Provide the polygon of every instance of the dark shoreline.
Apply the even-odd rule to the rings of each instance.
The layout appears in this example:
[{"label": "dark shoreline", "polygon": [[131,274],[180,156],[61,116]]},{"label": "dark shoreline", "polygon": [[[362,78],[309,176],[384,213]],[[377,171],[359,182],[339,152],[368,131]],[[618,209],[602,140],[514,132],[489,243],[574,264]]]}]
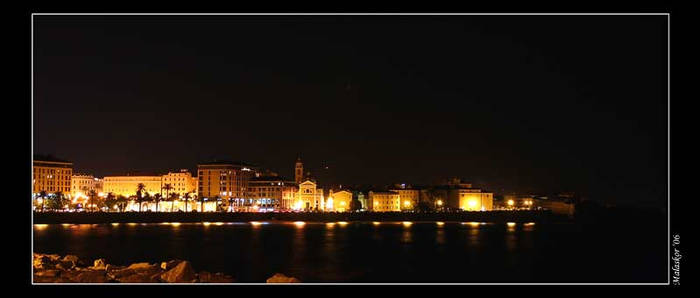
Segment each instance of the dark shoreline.
[{"label": "dark shoreline", "polygon": [[129,212],[121,213],[87,212],[74,213],[64,212],[34,212],[33,217],[34,224],[87,224],[110,223],[150,223],[173,222],[189,223],[202,222],[238,222],[261,221],[298,221],[321,222],[350,221],[375,221],[384,222],[407,221],[450,221],[503,223],[507,222],[566,223],[573,222],[570,218],[547,211],[487,211],[483,212],[429,213],[416,213],[394,212],[375,213],[369,212],[345,213],[247,213],[240,212],[234,213],[181,213]]}]

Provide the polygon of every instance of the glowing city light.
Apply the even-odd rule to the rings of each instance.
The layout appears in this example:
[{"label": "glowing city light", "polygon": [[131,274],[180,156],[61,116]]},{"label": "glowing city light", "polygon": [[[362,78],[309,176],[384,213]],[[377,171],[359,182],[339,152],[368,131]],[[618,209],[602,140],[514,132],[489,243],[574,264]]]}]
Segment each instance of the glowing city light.
[{"label": "glowing city light", "polygon": [[250,224],[253,226],[259,226],[263,223],[255,221],[251,221]]},{"label": "glowing city light", "polygon": [[507,203],[509,206],[513,206],[514,205],[514,201],[511,199],[512,200],[508,200]]},{"label": "glowing city light", "polygon": [[295,225],[298,227],[303,227],[306,223],[302,221],[295,221],[294,224]]},{"label": "glowing city light", "polygon": [[377,226],[381,224],[380,222],[375,221],[374,220],[373,225]]},{"label": "glowing city light", "polygon": [[516,223],[512,222],[508,222],[507,225],[509,227],[515,227],[516,225]]},{"label": "glowing city light", "polygon": [[409,221],[406,221],[402,222],[403,226],[406,227],[410,227],[412,224],[413,223]]},{"label": "glowing city light", "polygon": [[444,226],[444,222],[439,222],[441,221],[435,223],[439,226]]},{"label": "glowing city light", "polygon": [[341,221],[337,223],[341,226],[346,226],[348,223],[349,222]]},{"label": "glowing city light", "polygon": [[202,223],[204,226],[208,226],[212,224],[209,222],[204,222]]},{"label": "glowing city light", "polygon": [[443,204],[442,200],[437,200],[437,204],[438,206],[442,206]]},{"label": "glowing city light", "polygon": [[334,227],[335,225],[335,223],[329,222],[330,223],[326,223],[326,226],[330,228]]}]

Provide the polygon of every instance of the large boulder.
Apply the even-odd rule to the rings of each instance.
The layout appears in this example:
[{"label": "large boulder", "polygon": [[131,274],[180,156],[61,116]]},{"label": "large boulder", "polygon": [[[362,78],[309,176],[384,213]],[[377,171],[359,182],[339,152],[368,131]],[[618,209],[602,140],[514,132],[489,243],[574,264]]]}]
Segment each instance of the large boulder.
[{"label": "large boulder", "polygon": [[141,262],[139,263],[134,263],[127,267],[127,269],[138,270],[149,270],[155,267],[157,268],[156,265],[147,263],[148,262]]},{"label": "large boulder", "polygon": [[55,267],[55,263],[50,257],[43,255],[34,259],[33,264],[34,269],[54,269]]},{"label": "large boulder", "polygon": [[165,282],[172,283],[188,283],[195,282],[196,278],[195,273],[191,266],[190,262],[186,261],[181,261],[178,265],[164,273],[160,274],[160,279]]},{"label": "large boulder", "polygon": [[276,273],[276,274],[266,280],[267,283],[299,283],[302,282],[298,279],[293,277],[289,277],[285,275],[280,273]]},{"label": "large boulder", "polygon": [[63,270],[65,271],[70,270],[76,268],[76,264],[74,262],[70,261],[59,261],[55,266],[56,269]]},{"label": "large boulder", "polygon": [[73,262],[77,266],[80,261],[80,260],[77,256],[73,255],[66,255],[63,259],[64,262]]},{"label": "large boulder", "polygon": [[178,265],[183,260],[170,260],[172,261],[162,262],[161,265],[161,269],[166,270],[170,270]]},{"label": "large boulder", "polygon": [[94,260],[92,268],[96,270],[106,270],[107,263],[105,259],[101,258],[99,259]]},{"label": "large boulder", "polygon": [[110,264],[106,264],[105,266],[105,270],[108,272],[122,270],[126,268],[123,266],[118,266]]},{"label": "large boulder", "polygon": [[205,271],[203,271],[198,274],[198,282],[203,283],[233,283],[235,280],[230,276],[219,273],[212,274],[212,273]]}]

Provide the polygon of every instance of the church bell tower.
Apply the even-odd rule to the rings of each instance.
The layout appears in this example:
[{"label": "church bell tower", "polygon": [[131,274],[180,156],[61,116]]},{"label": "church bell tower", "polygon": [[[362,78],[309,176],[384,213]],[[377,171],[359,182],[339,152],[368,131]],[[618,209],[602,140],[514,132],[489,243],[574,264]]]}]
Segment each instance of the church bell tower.
[{"label": "church bell tower", "polygon": [[299,156],[295,164],[295,181],[298,185],[299,184],[302,182],[303,178],[303,164],[300,158]]}]

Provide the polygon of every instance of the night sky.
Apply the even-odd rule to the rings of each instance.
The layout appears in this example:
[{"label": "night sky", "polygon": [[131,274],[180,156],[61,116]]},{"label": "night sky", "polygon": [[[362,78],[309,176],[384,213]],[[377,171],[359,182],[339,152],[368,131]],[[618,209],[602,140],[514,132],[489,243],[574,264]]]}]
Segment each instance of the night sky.
[{"label": "night sky", "polygon": [[165,172],[182,168],[196,169],[197,162],[220,158],[256,163],[292,179],[295,158],[301,156],[309,172],[330,182],[347,184],[430,183],[436,179],[457,176],[495,193],[573,191],[598,201],[665,206],[667,153],[667,16],[34,16],[34,151],[73,161],[75,172],[104,176],[136,171]]}]

